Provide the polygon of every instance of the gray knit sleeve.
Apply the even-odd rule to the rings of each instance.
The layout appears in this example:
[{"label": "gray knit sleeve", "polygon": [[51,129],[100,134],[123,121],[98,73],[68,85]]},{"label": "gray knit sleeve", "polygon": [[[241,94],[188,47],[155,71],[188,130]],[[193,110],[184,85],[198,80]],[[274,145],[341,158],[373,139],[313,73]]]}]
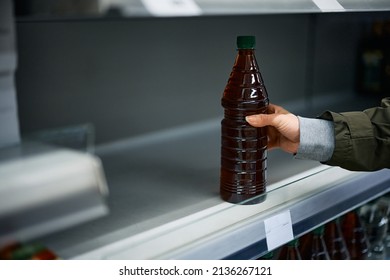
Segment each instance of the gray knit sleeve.
[{"label": "gray knit sleeve", "polygon": [[334,140],[334,128],[333,122],[321,119],[306,118],[297,116],[299,120],[300,126],[300,145],[296,154],[294,158],[301,159],[306,159],[324,162],[330,159],[333,153],[335,145]]}]

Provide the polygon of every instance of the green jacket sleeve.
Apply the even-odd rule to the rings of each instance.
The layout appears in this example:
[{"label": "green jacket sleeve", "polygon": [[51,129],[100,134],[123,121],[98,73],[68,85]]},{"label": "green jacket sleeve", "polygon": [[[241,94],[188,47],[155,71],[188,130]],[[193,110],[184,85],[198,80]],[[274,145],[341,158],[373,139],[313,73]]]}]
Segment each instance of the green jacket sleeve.
[{"label": "green jacket sleeve", "polygon": [[360,112],[356,112],[336,113],[328,111],[321,115],[320,118],[333,121],[334,125],[335,142],[335,146],[333,154],[329,161],[324,164],[339,166],[346,169],[358,171],[371,171],[386,168],[390,168],[390,98],[386,98],[382,100],[380,107],[371,108]]}]

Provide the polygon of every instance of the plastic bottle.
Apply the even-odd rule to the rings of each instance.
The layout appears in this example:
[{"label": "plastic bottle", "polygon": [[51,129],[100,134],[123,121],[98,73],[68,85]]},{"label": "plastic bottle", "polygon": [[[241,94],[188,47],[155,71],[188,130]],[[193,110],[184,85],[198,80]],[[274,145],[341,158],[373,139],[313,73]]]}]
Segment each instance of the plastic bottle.
[{"label": "plastic bottle", "polygon": [[367,259],[369,250],[369,245],[366,233],[359,216],[357,210],[354,210],[347,213],[343,218],[341,222],[341,226],[343,234],[350,256],[351,260],[361,260]]},{"label": "plastic bottle", "polygon": [[326,244],[330,259],[335,260],[349,260],[350,256],[341,230],[339,219],[335,219],[325,225],[325,232],[324,236]]},{"label": "plastic bottle", "polygon": [[12,243],[7,246],[0,249],[0,260],[32,260],[30,259],[37,260],[50,260],[59,259],[57,255],[52,251],[46,247],[40,244],[30,243],[26,244],[18,243]]},{"label": "plastic bottle", "polygon": [[298,244],[299,246],[299,239],[294,239],[282,247],[279,253],[278,259],[281,260],[301,260],[302,258],[299,249]]},{"label": "plastic bottle", "polygon": [[300,249],[302,259],[307,260],[329,260],[330,258],[326,245],[324,238],[324,226],[320,226],[311,232],[305,235],[302,239]]},{"label": "plastic bottle", "polygon": [[233,68],[223,94],[221,103],[224,108],[224,118],[221,123],[221,159],[220,192],[221,198],[226,201],[233,203],[253,204],[263,201],[265,196],[259,196],[265,193],[266,187],[267,137],[265,128],[256,128],[251,126],[246,122],[245,117],[253,114],[266,113],[269,102],[267,93],[255,56],[255,36],[237,36],[237,45],[238,51]]},{"label": "plastic bottle", "polygon": [[[378,203],[380,208],[381,208],[385,216],[387,216],[388,223],[386,236],[385,236],[384,240],[385,248],[385,259],[390,260],[390,213],[390,193],[387,193],[387,194],[383,196],[380,198]],[[390,20],[389,22],[389,35],[390,33]]]},{"label": "plastic bottle", "polygon": [[386,259],[386,250],[385,239],[387,234],[388,222],[387,213],[383,211],[379,206],[378,201],[371,204],[367,204],[361,208],[361,215],[362,221],[366,231],[370,246],[369,251],[368,259],[381,260]]}]

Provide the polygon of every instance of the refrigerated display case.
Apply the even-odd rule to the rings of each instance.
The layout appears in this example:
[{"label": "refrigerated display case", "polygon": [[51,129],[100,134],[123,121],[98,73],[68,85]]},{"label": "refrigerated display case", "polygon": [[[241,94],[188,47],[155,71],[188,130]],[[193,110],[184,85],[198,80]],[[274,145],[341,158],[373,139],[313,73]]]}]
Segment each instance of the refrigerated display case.
[{"label": "refrigerated display case", "polygon": [[[181,1],[193,12],[171,9],[171,14],[161,14],[173,1],[163,1],[166,6],[151,7],[150,1],[85,1],[83,8],[34,5],[34,0],[27,6],[25,1],[15,1],[18,42],[19,68],[17,75],[18,98],[22,132],[27,134],[45,127],[84,121],[88,117],[95,123],[97,134],[95,156],[101,160],[109,191],[106,201],[109,212],[105,216],[67,228],[63,227],[21,241],[42,242],[64,259],[254,259],[357,207],[390,191],[390,173],[387,169],[375,172],[353,172],[315,162],[298,160],[280,151],[270,151],[268,162],[268,184],[265,202],[253,205],[237,205],[224,202],[219,198],[220,94],[232,62],[232,52],[222,50],[236,32],[260,30],[261,38],[267,38],[259,48],[263,56],[259,63],[266,68],[264,80],[269,82],[270,99],[302,115],[309,115],[330,107],[335,110],[355,108],[360,109],[377,102],[377,97],[357,96],[353,88],[353,74],[340,67],[329,66],[329,56],[335,56],[337,65],[354,67],[353,56],[344,49],[357,43],[358,30],[348,28],[359,27],[374,18],[389,18],[390,5],[384,1],[340,1],[326,5],[321,1],[295,1],[288,4],[284,1],[249,1],[240,7],[233,1]],[[218,38],[217,33],[222,40],[209,53],[198,41]],[[139,56],[134,42],[141,42],[142,50],[151,56]],[[33,71],[38,54],[40,71]],[[73,108],[72,115],[66,105],[71,99]],[[162,117],[148,119],[152,111]],[[126,96],[122,87],[131,92],[133,97]],[[340,25],[346,17],[347,27]],[[40,99],[29,96],[33,91]],[[49,48],[43,44],[48,41],[52,44]],[[122,65],[121,57],[130,67]],[[193,96],[206,99],[203,103]],[[157,81],[154,87],[149,77]],[[192,34],[195,27],[200,34]],[[199,49],[203,55],[194,55]],[[123,38],[128,32],[131,39]],[[352,36],[344,41],[343,35]],[[209,98],[210,92],[217,97]]]},{"label": "refrigerated display case", "polygon": [[[104,164],[110,188],[110,196],[109,201],[110,215],[98,220],[43,239],[46,243],[57,249],[58,253],[66,258],[87,259],[248,259],[257,257],[285,242],[289,241],[292,236],[297,237],[330,220],[389,191],[390,174],[388,170],[371,173],[351,172],[335,167],[322,166],[316,163],[303,161],[299,163],[289,155],[277,152],[269,154],[269,182],[265,202],[254,205],[236,205],[221,201],[218,194],[218,173],[219,122],[200,131],[196,130],[180,135],[173,133],[160,140],[156,137],[136,143],[130,141],[108,146],[98,152]],[[274,244],[267,244],[267,240],[280,230],[285,231],[292,230],[293,235],[277,237]],[[276,220],[275,229],[266,229],[265,224]],[[287,215],[287,221],[283,219],[284,226],[278,224],[279,215]],[[203,139],[208,139],[208,145],[201,144]],[[190,142],[192,149],[187,149]]]}]

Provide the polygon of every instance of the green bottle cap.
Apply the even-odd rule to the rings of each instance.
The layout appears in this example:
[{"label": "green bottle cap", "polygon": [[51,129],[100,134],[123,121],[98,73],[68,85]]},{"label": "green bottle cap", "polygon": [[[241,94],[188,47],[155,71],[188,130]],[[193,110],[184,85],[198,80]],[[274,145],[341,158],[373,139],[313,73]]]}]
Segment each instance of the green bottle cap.
[{"label": "green bottle cap", "polygon": [[295,239],[291,240],[288,244],[288,246],[293,247],[300,245],[299,244],[299,240],[298,239]]},{"label": "green bottle cap", "polygon": [[255,36],[237,36],[237,48],[240,49],[254,49],[255,47]]},{"label": "green bottle cap", "polygon": [[324,229],[325,229],[323,225],[321,226],[320,226],[314,229],[313,232],[315,235],[323,235],[324,233]]}]

